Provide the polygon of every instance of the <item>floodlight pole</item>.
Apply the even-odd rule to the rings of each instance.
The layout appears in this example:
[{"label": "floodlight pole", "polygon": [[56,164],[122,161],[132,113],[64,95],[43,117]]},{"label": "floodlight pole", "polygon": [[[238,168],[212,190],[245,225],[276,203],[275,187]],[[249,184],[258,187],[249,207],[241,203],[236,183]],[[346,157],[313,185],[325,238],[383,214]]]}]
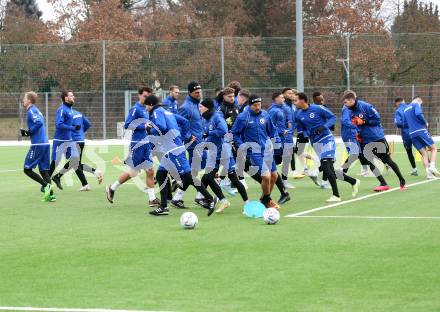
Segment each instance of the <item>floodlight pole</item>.
[{"label": "floodlight pole", "polygon": [[350,37],[349,33],[346,37],[346,48],[347,46],[346,53],[346,58],[344,59],[336,59],[336,61],[340,62],[343,64],[346,75],[347,85],[347,90],[350,90],[351,86],[350,69]]},{"label": "floodlight pole", "polygon": [[297,88],[300,92],[304,92],[304,74],[303,51],[303,5],[302,0],[297,0],[296,3],[296,68]]}]

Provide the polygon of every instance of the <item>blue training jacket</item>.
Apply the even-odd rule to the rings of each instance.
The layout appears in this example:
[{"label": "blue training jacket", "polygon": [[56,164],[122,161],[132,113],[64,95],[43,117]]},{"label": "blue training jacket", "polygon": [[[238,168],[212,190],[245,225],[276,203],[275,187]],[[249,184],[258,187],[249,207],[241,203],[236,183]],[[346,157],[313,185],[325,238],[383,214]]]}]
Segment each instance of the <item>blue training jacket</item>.
[{"label": "blue training jacket", "polygon": [[187,149],[194,149],[197,144],[201,142],[203,133],[202,124],[202,118],[199,109],[199,105],[200,101],[195,99],[188,95],[185,100],[181,106],[178,110],[178,114],[185,118],[189,121],[189,126],[190,134],[196,137],[196,141]]},{"label": "blue training jacket", "polygon": [[72,130],[74,130],[73,121],[73,112],[72,107],[63,102],[59,107],[56,112],[55,123],[55,127],[54,140],[68,141],[72,140]]},{"label": "blue training jacket", "polygon": [[26,119],[32,145],[33,144],[48,143],[48,139],[46,133],[44,118],[42,114],[36,106],[32,104],[32,106],[28,108],[27,113]]},{"label": "blue training jacket", "polygon": [[285,134],[285,130],[288,130],[288,118],[286,114],[285,104],[279,105],[278,105],[274,103],[273,102],[268,111],[269,114],[272,122],[275,127],[282,144],[284,144],[286,138]]},{"label": "blue training jacket", "polygon": [[350,118],[352,119],[356,116],[366,121],[364,125],[359,126],[360,135],[362,139],[362,143],[365,144],[383,139],[385,138],[383,129],[381,123],[380,115],[372,104],[357,99],[353,108],[349,108],[350,112]]},{"label": "blue training jacket", "polygon": [[[298,109],[296,113],[296,118],[297,128],[307,133],[311,143],[313,144],[323,142],[327,139],[333,138],[333,135],[329,129],[331,127],[335,125],[336,121],[336,116],[328,109],[326,107],[314,104],[309,104],[309,108],[304,110]],[[320,132],[318,129],[322,128]]]},{"label": "blue training jacket", "polygon": [[172,114],[175,118],[178,125],[181,136],[183,141],[189,141],[191,137],[191,133],[188,131],[190,126],[188,120],[180,115],[176,114]]},{"label": "blue training jacket", "polygon": [[82,127],[78,130],[72,130],[72,139],[77,142],[83,142],[85,138],[85,133],[91,126],[91,124],[89,120],[80,112],[74,109],[72,109],[73,113],[74,113],[73,118],[73,122],[72,124],[74,127],[78,125]]},{"label": "blue training jacket", "polygon": [[424,117],[424,116],[421,105],[413,102],[414,103],[409,104],[404,110],[404,118],[408,125],[408,131],[411,138],[415,137],[421,132],[427,130],[427,123]]},{"label": "blue training jacket", "polygon": [[177,113],[178,111],[178,103],[176,99],[175,99],[170,95],[164,99],[162,103],[163,107],[167,110],[173,113]]},{"label": "blue training jacket", "polygon": [[[156,105],[150,113],[150,121],[155,125],[151,129],[150,134],[154,136],[159,136],[160,138],[157,142],[153,142],[156,146],[159,150],[165,153],[169,153],[171,151],[182,148],[182,153],[184,150],[182,138],[177,121],[173,113],[168,111],[160,105]],[[160,141],[160,146],[156,143]]]},{"label": "blue training jacket", "polygon": [[222,113],[215,110],[208,119],[203,118],[203,125],[204,133],[208,135],[203,141],[208,142],[215,144],[217,148],[217,154],[216,159],[221,159],[222,146],[224,141],[224,137],[228,132],[228,128],[225,120]]},{"label": "blue training jacket", "polygon": [[341,120],[341,137],[344,143],[345,142],[352,142],[357,140],[357,136],[359,132],[359,128],[351,122],[351,113],[349,109],[345,106],[344,105],[342,109]]},{"label": "blue training jacket", "polygon": [[125,121],[124,128],[128,129],[133,131],[131,141],[133,143],[139,142],[145,140],[147,136],[146,128],[145,124],[148,122],[149,118],[148,114],[144,106],[141,103],[137,102],[130,109]]},{"label": "blue training jacket", "polygon": [[266,111],[262,110],[258,113],[255,113],[252,109],[248,109],[239,114],[236,119],[231,131],[233,135],[234,142],[236,143],[237,147],[239,147],[246,142],[254,142],[259,144],[263,149],[266,145],[268,139],[278,139],[276,129],[271,120],[270,115]]}]

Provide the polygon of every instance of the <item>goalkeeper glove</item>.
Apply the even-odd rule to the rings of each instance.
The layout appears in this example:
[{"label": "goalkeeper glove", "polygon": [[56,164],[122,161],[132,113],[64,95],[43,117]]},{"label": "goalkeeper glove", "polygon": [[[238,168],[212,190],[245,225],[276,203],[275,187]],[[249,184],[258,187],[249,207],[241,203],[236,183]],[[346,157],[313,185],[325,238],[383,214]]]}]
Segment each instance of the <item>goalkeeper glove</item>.
[{"label": "goalkeeper glove", "polygon": [[364,125],[366,123],[365,120],[361,119],[359,116],[355,116],[352,120],[352,124],[353,124],[357,126]]}]

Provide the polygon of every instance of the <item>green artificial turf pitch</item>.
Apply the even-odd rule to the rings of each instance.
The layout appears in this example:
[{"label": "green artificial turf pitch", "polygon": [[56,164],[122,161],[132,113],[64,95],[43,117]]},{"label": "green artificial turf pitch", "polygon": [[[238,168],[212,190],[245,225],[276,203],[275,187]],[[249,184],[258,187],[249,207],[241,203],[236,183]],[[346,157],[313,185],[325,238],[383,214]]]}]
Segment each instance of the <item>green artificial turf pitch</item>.
[{"label": "green artificial turf pitch", "polygon": [[[122,147],[88,147],[85,164],[99,156],[98,167],[105,170],[104,184],[99,187],[94,177],[88,176],[93,191],[79,194],[79,182],[74,175],[64,177],[65,190],[56,192],[57,203],[42,203],[38,185],[24,175],[21,170],[27,147],[1,147],[0,178],[0,306],[13,307],[97,308],[168,311],[440,311],[440,220],[430,217],[440,217],[439,193],[440,183],[436,181],[411,187],[404,192],[396,191],[308,214],[317,216],[429,217],[425,219],[311,218],[287,218],[283,216],[323,206],[331,191],[318,189],[309,178],[289,181],[298,187],[290,192],[292,200],[282,207],[280,224],[273,226],[265,225],[261,219],[248,219],[242,215],[242,203],[239,196],[229,198],[233,205],[223,214],[206,217],[206,211],[192,204],[193,189],[185,195],[185,203],[199,216],[199,226],[194,230],[183,230],[178,222],[183,210],[171,209],[171,215],[164,217],[149,217],[145,194],[134,184],[123,185],[117,191],[114,205],[109,204],[105,197],[105,185],[114,181],[125,167],[109,162],[115,157],[124,158]],[[409,164],[401,146],[396,146],[395,158],[410,184],[426,180],[422,163],[418,162],[420,177],[409,176]],[[371,194],[378,181],[373,178],[362,178],[359,197]],[[248,179],[250,199],[257,200],[260,195],[259,186]],[[339,182],[342,199],[351,199],[351,188],[347,183]],[[385,176],[391,186],[398,186],[397,178],[391,173]],[[357,164],[349,173],[354,176],[360,171]],[[142,185],[144,174],[137,181]],[[280,195],[275,189],[274,199]]]}]

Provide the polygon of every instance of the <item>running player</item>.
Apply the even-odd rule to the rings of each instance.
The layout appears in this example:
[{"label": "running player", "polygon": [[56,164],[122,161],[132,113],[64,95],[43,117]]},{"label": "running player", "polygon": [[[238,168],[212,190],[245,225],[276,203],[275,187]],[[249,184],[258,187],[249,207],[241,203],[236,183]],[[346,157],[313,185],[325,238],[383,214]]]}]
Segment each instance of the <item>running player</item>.
[{"label": "running player", "polygon": [[236,120],[231,131],[234,137],[234,141],[238,148],[238,158],[241,163],[243,160],[243,154],[251,146],[251,150],[247,151],[247,155],[253,168],[250,170],[257,168],[256,172],[250,176],[258,176],[261,182],[262,196],[260,200],[267,207],[275,208],[279,209],[279,206],[271,198],[271,193],[275,184],[278,175],[275,163],[273,159],[273,146],[274,142],[277,138],[277,133],[268,113],[261,108],[262,100],[258,95],[251,95],[249,99],[249,108],[239,115]]},{"label": "running player", "polygon": [[336,120],[336,116],[323,106],[312,104],[308,104],[308,99],[305,93],[298,93],[298,97],[295,104],[298,110],[296,116],[296,122],[298,127],[309,134],[310,141],[314,149],[320,160],[320,169],[327,178],[331,186],[333,194],[326,202],[339,202],[341,201],[336,180],[338,178],[352,185],[352,196],[355,197],[358,192],[360,181],[348,176],[344,173],[336,175],[333,164],[335,159],[335,155],[336,145],[334,137],[330,130],[335,124]]},{"label": "running player", "polygon": [[[43,116],[36,105],[36,102],[38,97],[36,93],[31,91],[26,93],[23,100],[23,105],[27,112],[26,120],[28,129],[20,129],[21,135],[24,137],[30,137],[31,142],[31,146],[26,156],[24,166],[24,173],[33,180],[41,185],[41,189],[44,193],[43,201],[52,202],[56,201],[55,195],[53,194],[49,172],[50,164],[50,144],[47,138],[44,120]],[[32,170],[38,166],[39,168],[40,175]]]},{"label": "running player", "polygon": [[412,148],[412,142],[407,122],[405,121],[404,110],[409,106],[405,102],[403,98],[398,97],[394,101],[396,108],[394,122],[397,128],[401,130],[402,141],[412,168],[411,175],[418,176],[417,168]]},{"label": "running player", "polygon": [[356,93],[350,90],[344,92],[343,97],[344,105],[350,109],[350,116],[352,123],[358,127],[361,143],[361,151],[367,160],[372,171],[380,182],[379,186],[374,188],[374,191],[379,192],[389,190],[390,188],[383,177],[373,165],[374,158],[378,159],[386,165],[389,165],[398,177],[400,182],[400,189],[402,190],[406,189],[406,182],[400,171],[398,165],[391,159],[389,146],[386,140],[382,126],[380,116],[374,106],[357,98]]},{"label": "running player", "polygon": [[425,118],[421,107],[423,103],[422,99],[420,97],[416,96],[411,103],[404,110],[404,120],[408,125],[408,130],[412,143],[421,154],[426,171],[428,180],[433,178],[433,176],[440,177],[440,174],[435,166],[437,153],[437,149],[431,135],[428,130],[428,124]]},{"label": "running player", "polygon": [[155,196],[153,163],[151,155],[151,147],[147,137],[147,129],[149,117],[144,104],[145,100],[152,92],[151,88],[147,87],[143,87],[138,90],[138,101],[130,110],[125,121],[124,128],[133,131],[130,146],[129,156],[124,163],[130,168],[120,175],[118,179],[109,186],[106,187],[107,198],[110,203],[113,203],[116,190],[123,184],[138,175],[140,171],[145,170],[146,174],[147,193],[149,198],[149,207],[157,207],[160,202]]}]

